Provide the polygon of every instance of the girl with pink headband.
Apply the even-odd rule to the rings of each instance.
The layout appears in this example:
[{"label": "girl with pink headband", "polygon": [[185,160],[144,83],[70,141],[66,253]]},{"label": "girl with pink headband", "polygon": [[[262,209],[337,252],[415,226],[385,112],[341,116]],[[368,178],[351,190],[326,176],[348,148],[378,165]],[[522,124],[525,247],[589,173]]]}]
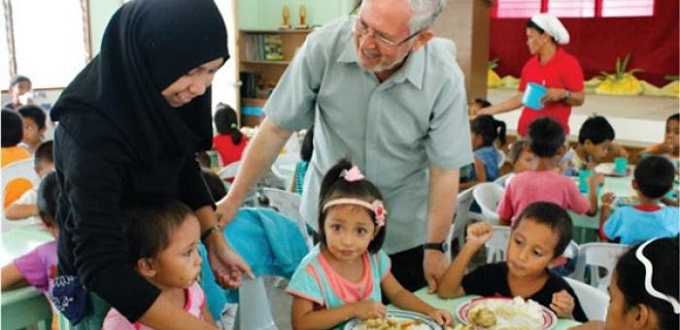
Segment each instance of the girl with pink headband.
[{"label": "girl with pink headband", "polygon": [[388,221],[382,195],[373,183],[365,179],[360,170],[346,159],[342,159],[326,173],[321,185],[319,213],[320,242],[303,260],[291,279],[287,292],[293,296],[292,321],[293,328],[322,328],[327,329],[339,327],[352,318],[362,319],[385,318],[387,308],[381,303],[383,294],[397,307],[426,314],[440,325],[451,324],[452,314],[428,305],[403,287],[390,272],[390,259],[381,249],[385,236],[385,227]]}]

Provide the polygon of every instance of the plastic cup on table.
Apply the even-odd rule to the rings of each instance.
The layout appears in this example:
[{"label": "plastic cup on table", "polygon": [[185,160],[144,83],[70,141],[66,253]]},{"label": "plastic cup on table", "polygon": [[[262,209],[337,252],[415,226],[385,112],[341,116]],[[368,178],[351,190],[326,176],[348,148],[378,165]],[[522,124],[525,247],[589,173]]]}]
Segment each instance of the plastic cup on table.
[{"label": "plastic cup on table", "polygon": [[541,100],[547,93],[547,89],[545,86],[535,83],[529,82],[524,92],[522,102],[525,106],[534,110],[541,110],[543,107]]},{"label": "plastic cup on table", "polygon": [[627,172],[628,159],[625,157],[616,157],[614,160],[614,172],[617,174],[621,175],[625,175]]},{"label": "plastic cup on table", "polygon": [[592,170],[584,169],[580,169],[578,173],[578,183],[579,191],[586,193],[587,193],[589,189],[588,178],[593,175],[593,171]]}]

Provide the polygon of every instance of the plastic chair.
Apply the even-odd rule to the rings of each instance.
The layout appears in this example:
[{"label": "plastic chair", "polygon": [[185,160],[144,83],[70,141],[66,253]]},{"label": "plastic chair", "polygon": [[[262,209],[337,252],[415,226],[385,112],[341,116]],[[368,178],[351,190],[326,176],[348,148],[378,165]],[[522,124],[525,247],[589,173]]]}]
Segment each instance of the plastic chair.
[{"label": "plastic chair", "polygon": [[505,154],[502,150],[498,149],[496,150],[499,157],[498,160],[498,164],[497,164],[499,169],[503,166],[507,158]]},{"label": "plastic chair", "polygon": [[515,173],[513,172],[509,172],[511,173],[507,173],[499,177],[495,180],[492,182],[502,187],[506,187],[507,185],[508,179],[512,177]]},{"label": "plastic chair", "polygon": [[492,182],[484,182],[474,186],[473,195],[482,212],[483,218],[493,224],[498,224],[500,220],[500,216],[496,213],[496,209],[503,195],[504,188],[497,184]]},{"label": "plastic chair", "polygon": [[493,226],[493,235],[490,240],[486,242],[487,264],[506,260],[506,255],[508,243],[510,239],[511,229],[509,226]]},{"label": "plastic chair", "polygon": [[478,213],[469,211],[474,199],[473,192],[472,194],[473,188],[470,188],[458,193],[456,204],[456,213],[454,217],[453,225],[449,236],[452,237],[452,241],[457,241],[458,246],[462,247],[465,242],[466,226],[473,220],[483,220],[482,215]]},{"label": "plastic chair", "polygon": [[257,277],[253,280],[244,277],[243,281],[239,289],[239,298],[238,317],[236,318],[235,329],[248,330],[279,330],[273,319],[271,311],[271,307],[268,296],[263,277]]},{"label": "plastic chair", "polygon": [[307,230],[307,226],[299,211],[301,200],[301,196],[291,192],[273,188],[263,188],[259,193],[268,200],[268,206],[273,208],[283,215],[296,221],[301,233],[303,233],[308,247],[311,249],[313,245],[312,239]]},{"label": "plastic chair", "polygon": [[[586,267],[590,269],[590,285],[602,291],[606,292],[608,286],[611,280],[611,276],[619,256],[625,252],[629,247],[628,245],[609,243],[586,243],[579,246],[579,251],[576,269],[572,278],[580,281],[584,281]],[[606,268],[606,274],[600,275],[599,267]]]},{"label": "plastic chair", "polygon": [[241,162],[240,161],[236,161],[231,163],[230,163],[225,166],[217,173],[219,177],[223,180],[229,179],[233,179],[236,175],[237,174],[240,167]]},{"label": "plastic chair", "polygon": [[571,278],[564,277],[565,281],[572,287],[586,315],[589,320],[605,320],[609,301],[609,295],[589,285]]}]

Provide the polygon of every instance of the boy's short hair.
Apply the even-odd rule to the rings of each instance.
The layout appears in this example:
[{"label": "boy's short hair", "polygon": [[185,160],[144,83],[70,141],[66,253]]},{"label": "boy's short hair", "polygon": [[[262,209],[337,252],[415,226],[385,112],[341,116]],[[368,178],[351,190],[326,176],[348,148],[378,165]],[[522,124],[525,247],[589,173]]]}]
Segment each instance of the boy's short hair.
[{"label": "boy's short hair", "polygon": [[46,115],[44,111],[40,106],[30,104],[22,106],[17,110],[23,118],[29,118],[33,120],[37,125],[39,130],[41,130],[45,128],[46,119]]},{"label": "boy's short hair", "polygon": [[31,80],[27,77],[22,75],[16,75],[10,78],[10,88],[22,82],[27,82],[30,84],[32,84]]},{"label": "boy's short hair", "polygon": [[666,122],[673,121],[673,120],[678,121],[680,121],[680,113],[676,113],[672,115],[667,118]]},{"label": "boy's short hair", "polygon": [[227,195],[227,190],[221,178],[215,173],[211,170],[206,168],[202,168],[201,171],[202,176],[209,190],[214,201],[218,201]]},{"label": "boy's short hair", "polygon": [[54,163],[53,154],[53,140],[49,140],[41,143],[36,149],[34,155],[34,161],[37,166],[40,161],[46,161],[50,163]]},{"label": "boy's short hair", "polygon": [[36,205],[38,209],[41,220],[48,227],[56,224],[57,202],[60,189],[57,181],[56,172],[50,172],[42,179],[38,188]]},{"label": "boy's short hair", "polygon": [[561,125],[554,119],[546,116],[545,116],[536,119],[529,125],[527,137],[526,139],[530,149],[537,157],[546,158],[552,157],[556,155],[559,149],[565,143],[565,134]]},{"label": "boy's short hair", "polygon": [[548,226],[558,237],[558,241],[553,252],[553,258],[562,255],[572,239],[572,232],[573,228],[572,221],[566,210],[557,204],[550,202],[536,202],[527,206],[522,212],[513,225],[513,230],[518,227],[521,222],[529,218],[537,223]]},{"label": "boy's short hair", "polygon": [[13,147],[17,145],[22,141],[23,135],[23,123],[20,115],[12,110],[2,109],[1,121],[2,121],[1,125],[2,129],[1,138],[1,144],[2,148]]},{"label": "boy's short hair", "polygon": [[579,131],[579,135],[578,140],[579,144],[584,144],[586,140],[590,140],[594,144],[599,144],[607,140],[613,141],[615,137],[615,133],[613,128],[606,118],[602,116],[591,116],[583,123]]},{"label": "boy's short hair", "polygon": [[672,187],[675,174],[675,169],[672,163],[664,157],[656,156],[649,156],[640,161],[640,163],[635,167],[634,176],[639,191],[643,196],[656,199],[661,197],[669,191]]}]

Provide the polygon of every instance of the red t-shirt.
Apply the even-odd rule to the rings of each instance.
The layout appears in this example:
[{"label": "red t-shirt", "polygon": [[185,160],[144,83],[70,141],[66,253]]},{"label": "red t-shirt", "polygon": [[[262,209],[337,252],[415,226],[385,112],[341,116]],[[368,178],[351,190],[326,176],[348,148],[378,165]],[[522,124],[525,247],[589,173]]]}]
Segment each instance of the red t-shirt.
[{"label": "red t-shirt", "polygon": [[220,156],[221,160],[221,166],[224,166],[241,159],[242,154],[246,147],[248,142],[248,136],[243,135],[240,143],[236,145],[234,144],[230,135],[218,135],[220,134],[214,136],[213,141],[213,149],[217,151]]},{"label": "red t-shirt", "polygon": [[[522,70],[519,91],[524,92],[527,85],[530,82],[541,84],[549,88],[563,88],[571,92],[582,92],[584,89],[584,79],[583,72],[576,58],[565,52],[562,48],[558,48],[556,54],[548,63],[541,65],[539,61],[539,56],[532,57],[525,65]],[[569,119],[571,112],[572,106],[565,102],[553,102],[545,105],[543,109],[539,110],[534,110],[523,106],[518,125],[518,132],[520,136],[526,136],[529,124],[538,117],[549,116],[557,120],[562,126],[566,134],[569,134]]]}]

